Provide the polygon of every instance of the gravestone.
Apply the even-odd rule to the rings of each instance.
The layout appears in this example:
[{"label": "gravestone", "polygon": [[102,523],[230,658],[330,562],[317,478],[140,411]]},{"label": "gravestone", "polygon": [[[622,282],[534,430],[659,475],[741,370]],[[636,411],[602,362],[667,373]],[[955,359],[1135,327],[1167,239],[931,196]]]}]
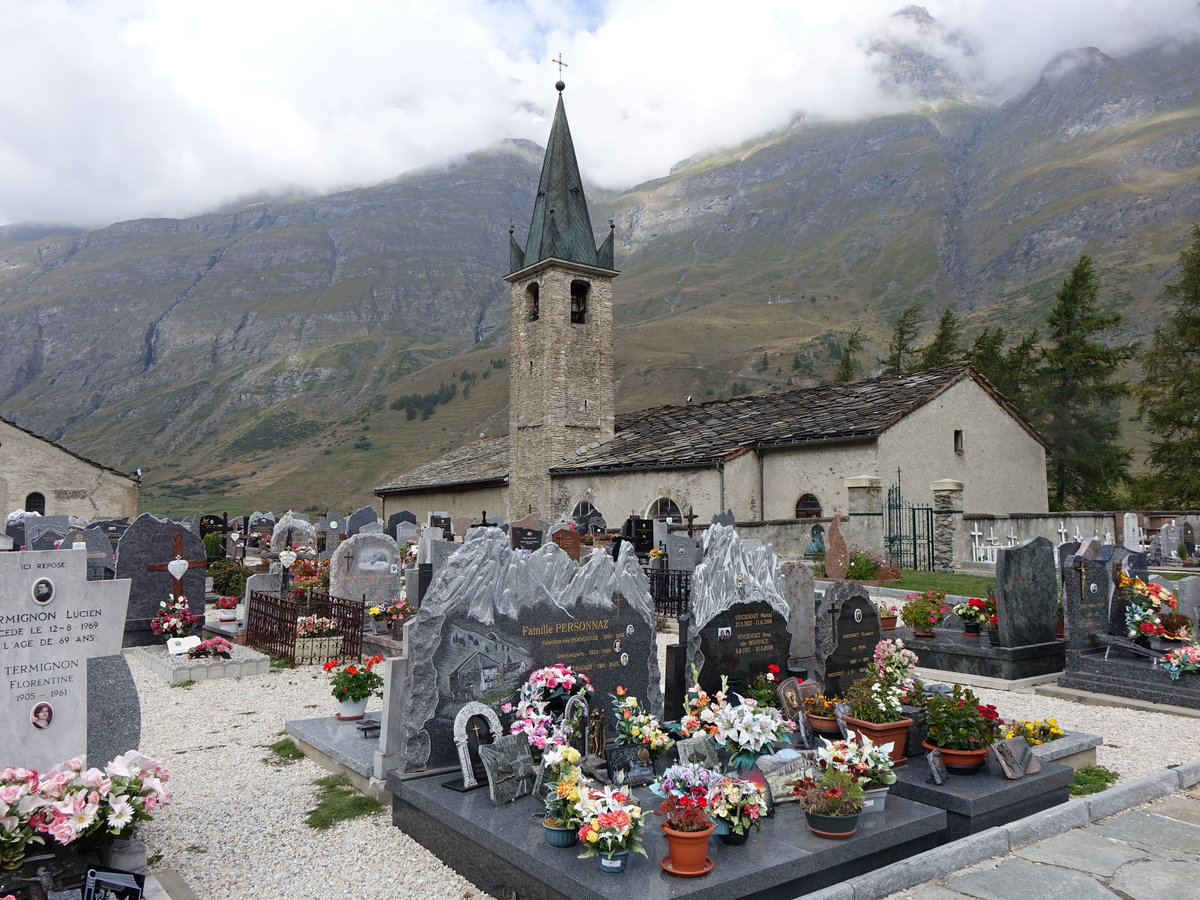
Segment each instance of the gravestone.
[{"label": "gravestone", "polygon": [[441,533],[441,539],[448,541],[453,539],[451,519],[448,512],[441,511],[428,513],[428,521],[427,528],[437,528]]},{"label": "gravestone", "polygon": [[13,550],[13,540],[11,536],[6,533],[0,534],[0,552],[5,552]]},{"label": "gravestone", "polygon": [[115,555],[107,536],[100,530],[90,526],[81,533],[77,530],[67,537],[77,540],[81,540],[85,545],[87,556],[87,580],[108,580],[115,577],[116,569]]},{"label": "gravestone", "polygon": [[802,562],[784,559],[779,566],[781,592],[790,611],[789,627],[792,637],[789,654],[789,667],[811,668],[815,660],[815,620],[816,604],[814,578],[811,566]]},{"label": "gravestone", "polygon": [[360,531],[361,527],[369,522],[375,522],[379,520],[373,507],[369,506],[365,506],[356,511],[349,516],[346,522],[346,526],[344,532],[348,538],[355,536]]},{"label": "gravestone", "polygon": [[720,525],[731,528],[735,526],[736,522],[736,518],[731,509],[726,510],[714,516],[710,523],[714,525]]},{"label": "gravestone", "polygon": [[1164,560],[1178,558],[1179,546],[1182,542],[1182,529],[1173,522],[1160,526],[1159,533],[1161,541],[1161,552]]},{"label": "gravestone", "polygon": [[406,521],[402,521],[395,527],[395,537],[398,544],[402,544],[418,540],[421,536],[421,530],[419,526],[414,523]]},{"label": "gravestone", "polygon": [[524,736],[510,735],[500,735],[495,741],[480,747],[479,754],[487,776],[490,797],[494,805],[505,805],[532,792],[536,776],[529,745]]},{"label": "gravestone", "polygon": [[72,527],[69,516],[43,516],[32,519],[27,519],[25,523],[25,545],[27,549],[36,550],[47,550],[58,549],[60,544]]},{"label": "gravestone", "polygon": [[319,521],[315,526],[315,530],[317,537],[318,559],[322,561],[331,559],[341,542],[343,530],[346,526],[345,519],[341,517],[327,517]]},{"label": "gravestone", "polygon": [[272,573],[255,573],[246,579],[244,594],[242,598],[243,604],[238,609],[244,613],[248,601],[252,593],[266,593],[278,596],[282,590],[282,573],[277,571]]},{"label": "gravestone", "polygon": [[640,556],[645,556],[655,547],[654,536],[654,520],[644,519],[632,515],[624,524],[622,536],[633,544],[635,553]]},{"label": "gravestone", "polygon": [[553,543],[563,549],[572,560],[578,562],[581,556],[582,544],[579,534],[570,528],[565,528],[555,532],[551,536]]},{"label": "gravestone", "polygon": [[1161,538],[1156,534],[1149,538],[1147,553],[1148,562],[1152,565],[1161,565],[1163,561],[1163,556]]},{"label": "gravestone", "polygon": [[1088,559],[1096,559],[1100,556],[1103,545],[1097,538],[1087,538],[1079,542],[1079,546],[1075,554],[1080,557]]},{"label": "gravestone", "polygon": [[202,515],[199,521],[199,533],[202,539],[210,533],[226,534],[228,530],[227,521],[224,516],[218,516],[214,514]]},{"label": "gravestone", "polygon": [[124,632],[130,584],[124,580],[90,581],[86,580],[86,550],[61,550],[0,554],[0,653],[4,671],[0,686],[0,759],[8,765],[46,770],[75,756],[85,757],[85,765],[102,765],[117,755],[137,746],[140,736],[140,707],[132,677],[120,649]]},{"label": "gravestone", "polygon": [[394,515],[401,522],[406,522],[415,525],[419,524],[416,516],[412,511],[404,510]]},{"label": "gravestone", "polygon": [[387,520],[386,527],[386,532],[392,536],[396,536],[396,529],[399,524],[405,520],[402,513],[398,512],[390,515]]},{"label": "gravestone", "polygon": [[469,516],[451,517],[451,529],[453,534],[459,538],[464,538],[472,526],[474,520]]},{"label": "gravestone", "polygon": [[457,763],[451,725],[465,702],[478,701],[494,707],[511,698],[534,669],[557,663],[572,666],[590,677],[600,703],[620,685],[639,698],[645,710],[662,715],[653,606],[644,574],[629,549],[615,562],[605,554],[593,554],[578,566],[556,547],[547,546],[529,555],[510,550],[502,530],[476,527],[456,549],[454,565],[439,568],[417,614],[406,627],[407,658],[391,662],[381,751],[375,768],[394,767],[406,772]]},{"label": "gravestone", "polygon": [[1143,536],[1136,513],[1125,513],[1123,517],[1123,544],[1128,548],[1139,551],[1143,549]]},{"label": "gravestone", "polygon": [[1065,563],[1063,576],[1063,593],[1065,632],[1068,650],[1078,652],[1096,649],[1101,646],[1095,635],[1109,633],[1110,603],[1114,597],[1115,586],[1110,563],[1072,555]]},{"label": "gravestone", "polygon": [[513,521],[510,525],[509,535],[511,548],[532,551],[540,548],[543,542],[544,532],[539,518],[535,515],[531,515]]},{"label": "gravestone", "polygon": [[1194,556],[1196,543],[1194,527],[1190,521],[1184,521],[1182,524],[1182,541],[1189,556]]},{"label": "gravestone", "polygon": [[664,543],[668,560],[668,569],[687,572],[693,572],[698,562],[698,545],[694,539],[681,534],[667,534]]},{"label": "gravestone", "polygon": [[377,522],[368,522],[361,525],[357,532],[359,535],[366,534],[385,534],[383,525],[376,521]]},{"label": "gravestone", "polygon": [[110,542],[112,551],[115,552],[118,543],[120,538],[129,527],[129,522],[125,519],[117,520],[98,520],[90,523],[88,527],[96,529],[104,533]]},{"label": "gravestone", "polygon": [[194,615],[203,616],[205,603],[205,567],[207,559],[202,541],[197,534],[170,520],[149,514],[141,514],[124,534],[118,546],[116,577],[131,581],[124,646],[141,646],[162,643],[163,639],[150,630],[150,621],[159,611],[161,602],[170,600],[176,587],[175,579],[164,567],[176,557],[176,538],[180,543],[179,557],[192,564],[182,576],[181,593],[188,597],[188,608]]},{"label": "gravestone", "polygon": [[302,519],[291,511],[287,511],[274,526],[271,534],[270,547],[272,552],[277,553],[290,548],[295,548],[301,551],[308,551],[315,550],[317,541],[317,531],[315,526]]},{"label": "gravestone", "polygon": [[330,562],[330,596],[363,601],[367,607],[384,604],[400,594],[399,552],[395,540],[384,534],[359,534],[346,539]]},{"label": "gravestone", "polygon": [[1075,555],[1079,548],[1080,544],[1072,541],[1058,544],[1056,548],[1056,560],[1061,581],[1061,576],[1065,569],[1066,560],[1071,556]]},{"label": "gravestone", "polygon": [[[1200,627],[1200,577],[1194,576],[1189,576],[1173,583],[1170,587],[1175,594],[1178,602],[1178,612],[1192,619],[1194,625]],[[1193,628],[1193,635],[1198,630]]]},{"label": "gravestone", "polygon": [[786,671],[792,640],[788,623],[791,612],[781,591],[777,560],[769,546],[749,550],[732,527],[713,525],[704,533],[705,557],[692,576],[692,620],[688,631],[686,648],[687,672],[694,666],[699,671],[700,685],[711,694],[719,689],[721,674],[729,675],[730,689],[743,693],[756,676],[766,671],[770,663]]},{"label": "gravestone", "polygon": [[1054,548],[1046,537],[1031,537],[1015,546],[998,548],[996,555],[994,596],[996,602],[1001,646],[1017,647],[1054,641],[1057,618],[1058,583],[1055,568]]},{"label": "gravestone", "polygon": [[851,684],[866,673],[873,659],[874,649],[880,638],[880,625],[878,615],[865,587],[856,583],[840,581],[830,586],[816,610],[815,668],[813,674],[822,683],[826,696],[843,696]]},{"label": "gravestone", "polygon": [[833,581],[844,581],[847,575],[850,559],[849,548],[841,531],[839,517],[835,516],[830,523],[828,538],[828,548],[825,560],[826,579]]}]

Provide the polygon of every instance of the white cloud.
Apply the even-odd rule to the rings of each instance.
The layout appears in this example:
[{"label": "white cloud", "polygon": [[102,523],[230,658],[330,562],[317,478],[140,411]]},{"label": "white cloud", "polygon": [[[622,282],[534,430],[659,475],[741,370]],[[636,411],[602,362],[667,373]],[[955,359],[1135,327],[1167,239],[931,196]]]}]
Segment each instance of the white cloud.
[{"label": "white cloud", "polygon": [[[800,111],[819,117],[844,117],[885,109],[864,49],[900,3],[854,0],[836,4],[794,0],[753,0],[740,6],[712,0],[620,0],[568,3],[557,0],[252,0],[0,0],[0,79],[0,220],[101,224],[129,217],[192,215],[250,193],[295,187],[317,191],[373,182],[512,136],[544,142],[554,100],[552,56],[564,54],[568,110],[586,180],[607,187],[624,187],[664,174],[675,161],[784,127]],[[996,83],[1026,85],[1058,50],[1092,44],[1116,56],[1168,35],[1197,34],[1196,0],[1005,0],[942,0],[927,7],[947,28],[963,30],[981,50],[979,60]]]}]

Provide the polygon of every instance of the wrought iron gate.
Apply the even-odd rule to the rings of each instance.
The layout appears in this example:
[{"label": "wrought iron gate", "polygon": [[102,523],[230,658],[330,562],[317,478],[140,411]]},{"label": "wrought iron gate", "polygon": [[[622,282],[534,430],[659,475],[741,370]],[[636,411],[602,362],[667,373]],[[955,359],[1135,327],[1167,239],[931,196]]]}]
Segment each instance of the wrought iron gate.
[{"label": "wrought iron gate", "polygon": [[933,542],[933,506],[915,506],[904,501],[901,491],[900,474],[898,469],[896,484],[889,488],[887,496],[885,544],[889,562],[896,567],[901,569],[934,570]]}]

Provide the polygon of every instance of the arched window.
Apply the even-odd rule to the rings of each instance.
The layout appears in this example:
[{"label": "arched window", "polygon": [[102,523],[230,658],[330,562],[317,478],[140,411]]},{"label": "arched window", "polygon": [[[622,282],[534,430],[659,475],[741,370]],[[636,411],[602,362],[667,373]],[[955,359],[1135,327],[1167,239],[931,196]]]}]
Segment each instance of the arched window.
[{"label": "arched window", "polygon": [[575,505],[572,514],[572,519],[581,533],[592,533],[603,530],[607,527],[602,513],[588,501],[581,501]]},{"label": "arched window", "polygon": [[38,492],[33,492],[26,497],[24,507],[27,512],[35,512],[41,515],[45,515],[45,499],[44,495]]},{"label": "arched window", "polygon": [[806,493],[801,496],[798,500],[795,507],[795,518],[799,519],[820,518],[822,513],[821,505],[818,499],[812,494]]},{"label": "arched window", "polygon": [[540,310],[539,295],[540,289],[537,282],[533,282],[528,286],[526,291],[527,299],[527,317],[528,321],[537,321],[540,316]]},{"label": "arched window", "polygon": [[582,324],[586,322],[587,303],[590,285],[587,281],[577,279],[572,281],[570,286],[571,294],[571,323],[576,324]]},{"label": "arched window", "polygon": [[651,506],[647,517],[653,519],[665,519],[669,518],[676,522],[682,521],[681,511],[677,504],[669,498],[659,497]]}]

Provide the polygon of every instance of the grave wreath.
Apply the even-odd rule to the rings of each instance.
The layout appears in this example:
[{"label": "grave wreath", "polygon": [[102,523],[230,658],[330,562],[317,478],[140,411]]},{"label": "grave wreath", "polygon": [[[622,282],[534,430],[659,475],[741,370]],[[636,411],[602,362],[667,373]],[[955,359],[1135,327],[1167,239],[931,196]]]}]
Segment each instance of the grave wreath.
[{"label": "grave wreath", "polygon": [[1145,637],[1164,634],[1165,630],[1160,616],[1163,606],[1173,610],[1177,608],[1177,600],[1169,590],[1154,582],[1148,584],[1139,578],[1129,576],[1121,569],[1118,574],[1117,584],[1127,605],[1125,615],[1129,637]]}]

